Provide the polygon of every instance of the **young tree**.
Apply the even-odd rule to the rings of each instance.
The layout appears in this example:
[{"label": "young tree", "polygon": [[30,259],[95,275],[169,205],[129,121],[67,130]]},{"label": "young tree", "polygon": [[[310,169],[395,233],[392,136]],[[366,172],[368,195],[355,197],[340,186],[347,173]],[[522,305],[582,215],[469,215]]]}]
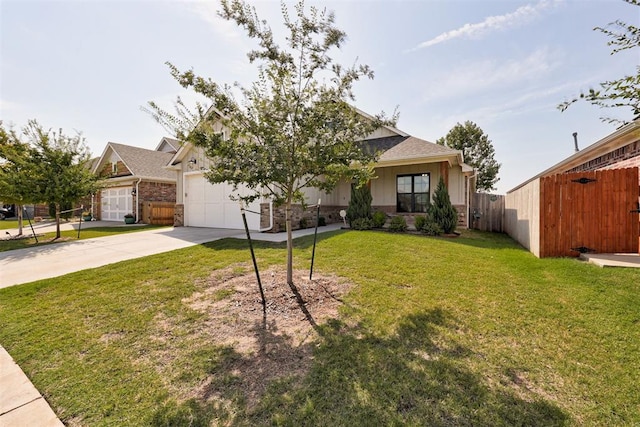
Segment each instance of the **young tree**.
[{"label": "young tree", "polygon": [[[5,147],[14,146],[14,152],[22,151],[19,156],[14,156],[14,174],[13,181],[8,181],[7,188],[15,194],[22,197],[24,201],[31,203],[45,203],[55,205],[56,229],[56,238],[60,238],[60,214],[61,206],[70,205],[77,202],[82,198],[98,190],[100,186],[97,176],[91,173],[89,166],[90,154],[83,137],[79,134],[73,137],[43,129],[37,121],[31,119],[22,131],[22,136],[26,138],[26,142],[22,141],[17,133],[13,132],[8,133],[4,132],[3,136],[8,135],[8,142]],[[8,148],[2,154],[12,152]]]},{"label": "young tree", "polygon": [[0,121],[0,200],[4,203],[15,204],[17,209],[16,213],[18,220],[18,235],[23,235],[22,215],[23,205],[33,201],[33,190],[29,182],[31,173],[29,169],[30,164],[29,159],[29,145],[21,141],[19,137],[13,129],[5,129]]},{"label": "young tree", "polygon": [[[216,163],[205,175],[211,183],[230,182],[237,188],[242,185],[252,190],[252,194],[240,199],[251,202],[265,194],[285,208],[287,237],[287,283],[293,284],[292,261],[291,211],[294,203],[304,203],[302,188],[313,187],[329,192],[342,179],[355,179],[363,185],[372,175],[375,157],[360,149],[358,141],[386,122],[383,115],[366,119],[347,103],[355,99],[352,90],[353,84],[362,78],[373,78],[373,71],[366,64],[347,67],[334,63],[328,53],[344,43],[347,35],[334,25],[334,14],[311,7],[307,15],[302,2],[296,5],[295,19],[291,19],[284,3],[282,9],[287,35],[284,47],[275,42],[271,28],[258,18],[255,8],[240,0],[222,0],[219,15],[243,28],[249,37],[258,41],[258,48],[248,53],[249,62],[258,65],[258,79],[247,89],[236,82],[235,87],[242,97],[242,102],[236,101],[231,87],[196,75],[192,70],[182,72],[168,62],[172,76],[185,88],[189,88],[206,97],[219,115],[207,114],[208,109],[197,103],[195,112],[191,111],[178,98],[176,114],[169,114],[151,101],[149,111],[158,122],[174,130],[179,138],[204,148],[206,153]],[[213,123],[218,119],[231,131],[225,137],[213,131]]]},{"label": "young tree", "polygon": [[463,125],[458,123],[451,129],[445,137],[441,138],[436,141],[439,145],[444,145],[454,149],[462,151],[465,163],[477,170],[477,189],[487,191],[493,190],[495,185],[499,179],[497,176],[501,165],[494,159],[495,151],[490,140],[483,130],[474,123],[470,121],[466,121]]},{"label": "young tree", "polygon": [[[582,92],[576,97],[558,105],[558,109],[563,112],[571,105],[578,101],[583,100],[602,108],[630,107],[633,119],[640,117],[640,65],[636,65],[635,75],[627,75],[615,80],[607,81],[600,83],[600,89],[591,89],[587,92]],[[640,47],[640,28],[617,19],[603,27],[595,27],[594,30],[599,31],[611,38],[607,45],[613,46],[611,55],[615,54],[624,50]],[[627,121],[609,117],[600,117],[603,122],[626,124]],[[640,6],[640,0],[622,0],[632,5]],[[635,17],[639,16],[637,10]]]},{"label": "young tree", "polygon": [[458,216],[457,211],[451,203],[450,198],[443,178],[441,176],[433,196],[433,202],[430,207],[428,214],[433,221],[437,224],[444,233],[449,234],[453,232],[457,226]]},{"label": "young tree", "polygon": [[372,197],[370,189],[367,185],[361,185],[363,186],[353,188],[351,194],[351,198],[346,212],[349,223],[353,228],[353,220],[362,219],[370,220],[372,217]]}]

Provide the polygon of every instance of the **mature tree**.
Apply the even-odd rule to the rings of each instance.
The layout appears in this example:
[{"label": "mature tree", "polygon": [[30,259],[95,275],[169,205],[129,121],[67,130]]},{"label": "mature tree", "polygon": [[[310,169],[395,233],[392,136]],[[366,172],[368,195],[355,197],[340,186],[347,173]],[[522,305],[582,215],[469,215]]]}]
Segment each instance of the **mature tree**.
[{"label": "mature tree", "polygon": [[[636,65],[636,75],[627,75],[615,80],[602,82],[599,89],[590,88],[588,92],[582,92],[576,97],[558,105],[559,111],[564,111],[571,105],[579,100],[583,100],[602,108],[630,107],[632,111],[632,118],[640,118],[640,65]],[[625,50],[640,47],[640,28],[617,19],[603,27],[595,27],[594,30],[599,31],[610,37],[608,45],[613,46],[612,55]],[[625,124],[627,121],[609,117],[602,117],[601,121]],[[622,0],[632,5],[640,6],[640,0]],[[640,10],[635,13],[636,18]]]},{"label": "mature tree", "polygon": [[[214,110],[198,105],[193,113],[178,98],[176,115],[168,113],[150,101],[150,111],[159,123],[176,131],[177,137],[202,147],[215,163],[205,175],[211,183],[230,182],[236,187],[245,186],[254,192],[241,200],[248,201],[267,195],[285,208],[287,237],[287,283],[292,284],[292,257],[291,212],[293,203],[304,203],[302,188],[313,187],[329,192],[342,179],[356,179],[362,184],[372,177],[374,156],[361,150],[357,142],[385,122],[382,116],[365,118],[347,103],[355,99],[352,90],[353,84],[362,78],[373,78],[373,71],[366,65],[343,66],[335,63],[329,55],[330,51],[344,44],[347,35],[334,25],[334,14],[311,7],[307,15],[302,2],[295,6],[296,14],[292,20],[284,3],[282,9],[287,36],[283,47],[276,42],[270,26],[258,18],[255,8],[240,0],[222,1],[219,15],[243,28],[249,37],[257,41],[258,47],[248,53],[249,62],[258,66],[258,79],[248,89],[237,83],[233,85],[242,98],[242,102],[237,101],[230,86],[219,84],[210,79],[198,76],[191,70],[182,72],[168,62],[172,76],[183,86],[205,96],[220,115],[206,113]],[[220,120],[231,132],[224,136],[213,131],[214,120]]]},{"label": "mature tree", "polygon": [[454,149],[462,151],[465,163],[477,170],[477,189],[483,191],[489,191],[494,189],[494,185],[499,179],[497,176],[501,165],[494,159],[495,151],[490,140],[483,130],[474,123],[467,120],[464,124],[457,123],[448,133],[445,137],[441,138],[436,141],[439,145],[444,145]]},{"label": "mature tree", "polygon": [[2,130],[3,143],[2,156],[9,154],[8,169],[2,175],[2,190],[28,203],[43,203],[55,205],[56,229],[56,238],[60,238],[60,216],[61,206],[71,205],[99,189],[98,177],[91,172],[89,167],[90,153],[83,137],[79,134],[75,136],[66,136],[61,130],[57,133],[45,129],[36,121],[31,119],[22,131],[22,137],[27,138],[24,142],[16,132]]}]

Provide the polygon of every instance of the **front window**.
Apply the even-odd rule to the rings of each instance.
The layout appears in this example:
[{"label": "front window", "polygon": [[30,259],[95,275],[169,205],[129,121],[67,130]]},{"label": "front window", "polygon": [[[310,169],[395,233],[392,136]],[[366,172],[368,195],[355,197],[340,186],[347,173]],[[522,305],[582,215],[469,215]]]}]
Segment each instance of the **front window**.
[{"label": "front window", "polygon": [[426,212],[429,201],[430,181],[430,176],[427,172],[422,174],[408,175],[401,175],[397,176],[397,212]]}]

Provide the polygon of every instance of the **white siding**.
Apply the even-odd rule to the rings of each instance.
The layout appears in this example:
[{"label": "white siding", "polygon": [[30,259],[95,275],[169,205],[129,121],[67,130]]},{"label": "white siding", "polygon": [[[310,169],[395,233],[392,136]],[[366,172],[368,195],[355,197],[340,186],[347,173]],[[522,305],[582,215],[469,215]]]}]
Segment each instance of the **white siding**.
[{"label": "white siding", "polygon": [[540,179],[538,178],[510,193],[505,196],[505,203],[504,228],[507,234],[538,257],[540,256]]}]

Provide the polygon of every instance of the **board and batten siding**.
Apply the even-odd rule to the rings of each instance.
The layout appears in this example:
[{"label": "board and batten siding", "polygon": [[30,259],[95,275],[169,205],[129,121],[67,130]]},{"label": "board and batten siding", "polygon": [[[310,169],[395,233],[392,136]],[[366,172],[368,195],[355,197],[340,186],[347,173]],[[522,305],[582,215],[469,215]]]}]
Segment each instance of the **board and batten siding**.
[{"label": "board and batten siding", "polygon": [[537,257],[540,257],[540,179],[538,178],[510,193],[505,196],[504,230],[508,235],[530,251]]}]

